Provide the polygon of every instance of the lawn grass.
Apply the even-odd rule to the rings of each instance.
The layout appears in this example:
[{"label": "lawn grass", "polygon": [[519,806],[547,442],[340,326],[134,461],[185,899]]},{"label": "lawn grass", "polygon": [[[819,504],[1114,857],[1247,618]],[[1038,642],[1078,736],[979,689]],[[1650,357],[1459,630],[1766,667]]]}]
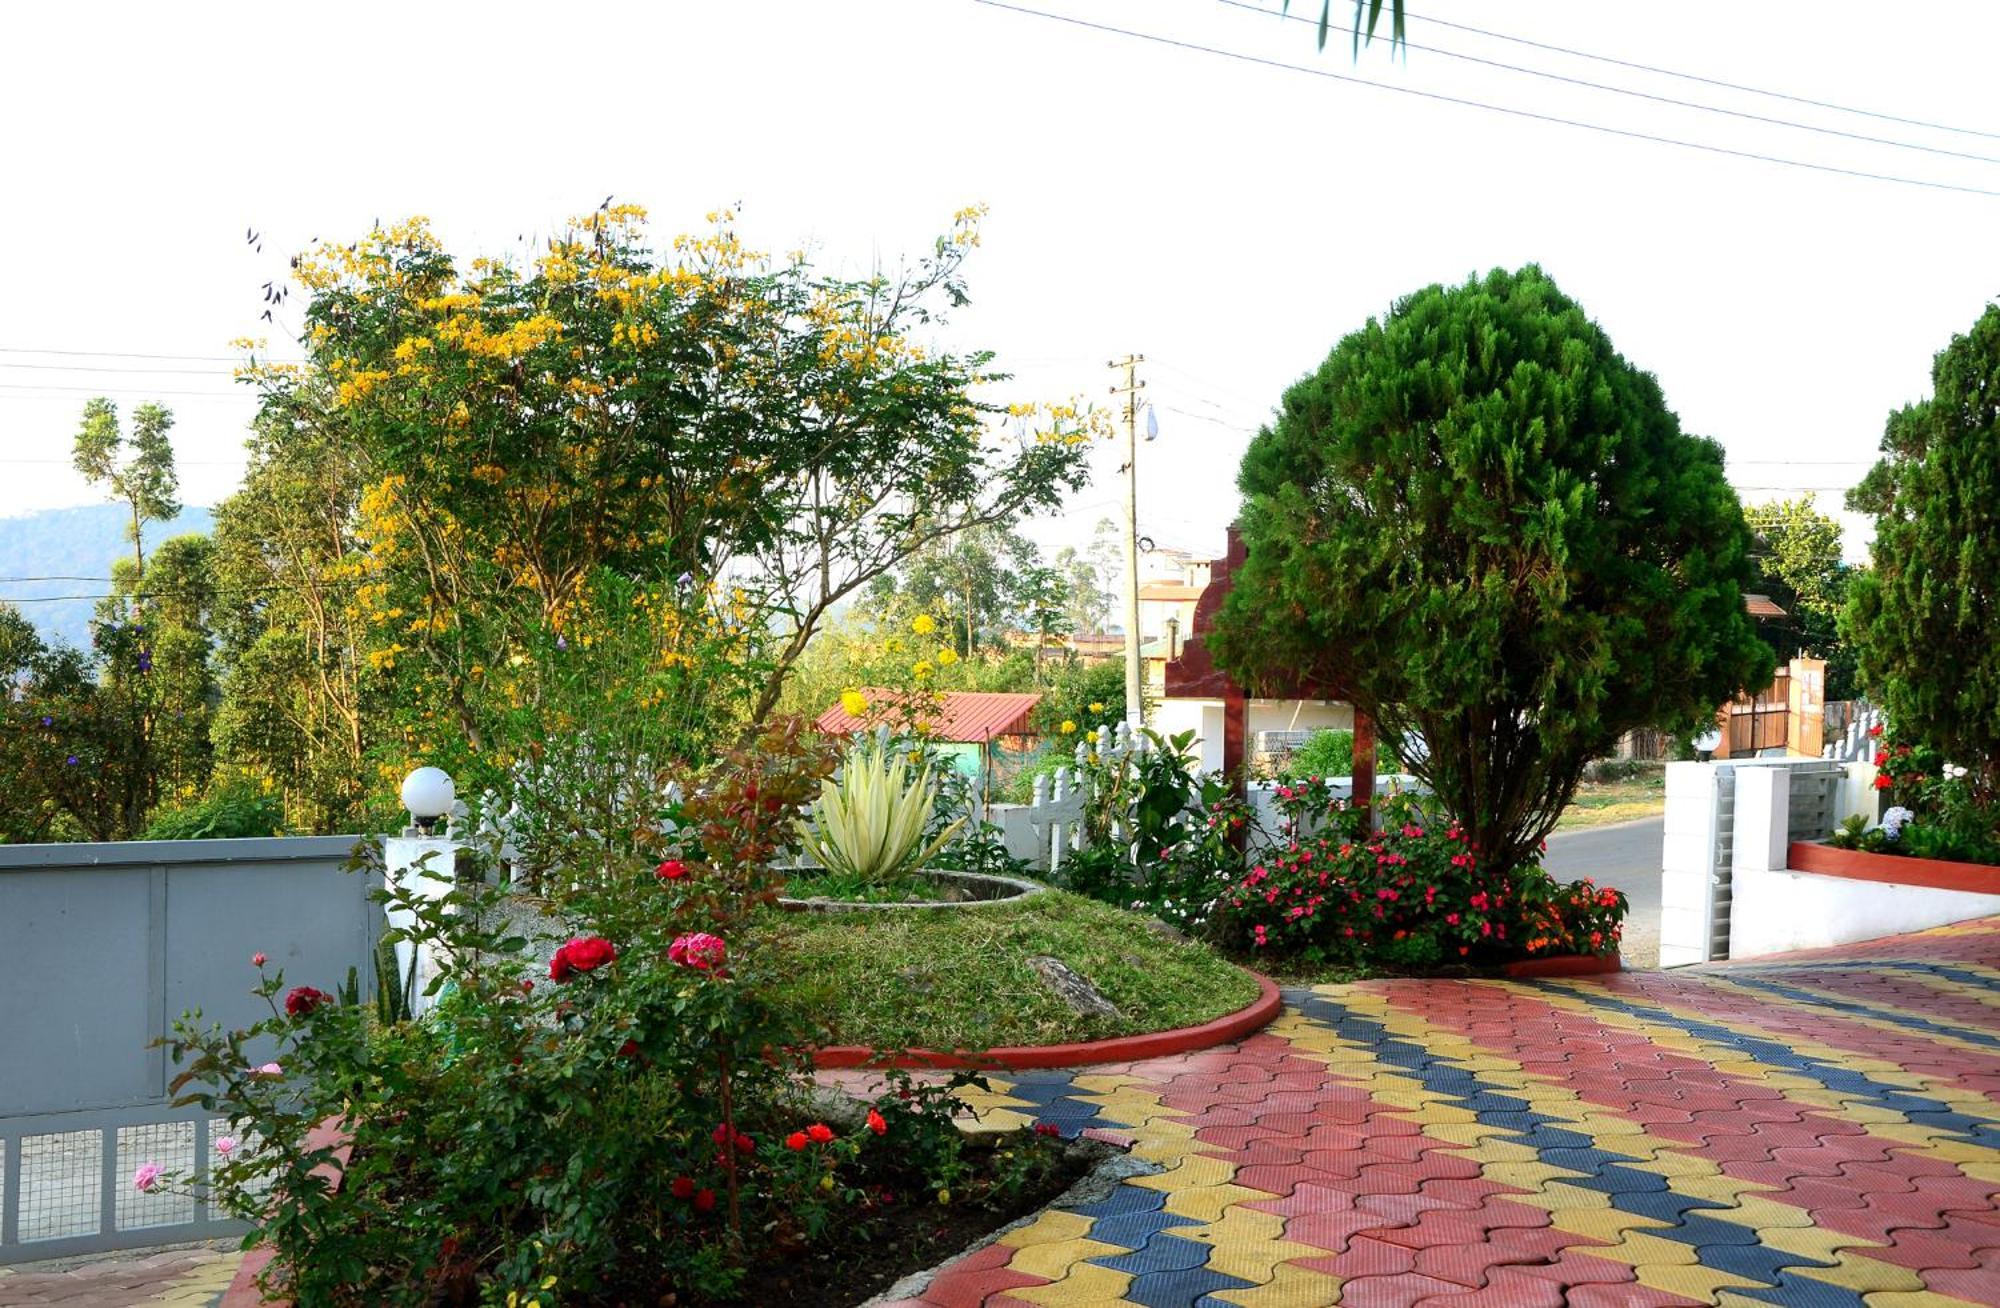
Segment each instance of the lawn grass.
[{"label": "lawn grass", "polygon": [[[753,924],[750,943],[784,951],[775,998],[823,1026],[829,1043],[955,1049],[1081,1041],[1199,1024],[1240,1009],[1257,998],[1257,983],[1203,944],[1169,940],[1148,929],[1142,916],[1077,896],[1052,891],[1020,903],[941,911],[826,914],[770,912]],[[1120,1019],[1078,1017],[1030,971],[1028,958],[1051,955],[1091,981],[1123,1013]]]},{"label": "lawn grass", "polygon": [[1556,830],[1561,831],[1623,822],[1658,816],[1664,812],[1664,775],[1643,776],[1606,782],[1585,782],[1580,784],[1571,803],[1559,817]]}]

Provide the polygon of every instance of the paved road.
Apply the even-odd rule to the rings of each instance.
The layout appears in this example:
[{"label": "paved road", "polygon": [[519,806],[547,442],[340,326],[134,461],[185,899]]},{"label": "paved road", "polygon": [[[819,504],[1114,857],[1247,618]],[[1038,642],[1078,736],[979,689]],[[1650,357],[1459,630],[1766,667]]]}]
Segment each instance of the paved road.
[{"label": "paved road", "polygon": [[1630,905],[1624,953],[1628,965],[1649,967],[1657,964],[1663,832],[1663,817],[1560,833],[1550,836],[1544,866],[1561,881],[1588,876],[1599,883],[1625,891]]}]

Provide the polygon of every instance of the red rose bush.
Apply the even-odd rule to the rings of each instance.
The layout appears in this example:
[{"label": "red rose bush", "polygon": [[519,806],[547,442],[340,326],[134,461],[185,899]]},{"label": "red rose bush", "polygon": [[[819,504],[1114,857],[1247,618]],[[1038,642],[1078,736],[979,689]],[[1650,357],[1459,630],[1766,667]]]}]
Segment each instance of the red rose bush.
[{"label": "red rose bush", "polygon": [[[266,1279],[303,1308],[452,1303],[598,1303],[726,1300],[756,1262],[836,1235],[860,1239],[889,1205],[956,1190],[962,1198],[1026,1181],[1012,1172],[983,1183],[969,1173],[948,1087],[901,1087],[843,1118],[810,1097],[801,1056],[812,1028],[765,999],[773,961],[737,946],[746,918],[773,899],[798,814],[832,763],[826,751],[797,730],[778,730],[689,784],[668,828],[597,868],[546,913],[567,926],[556,948],[512,933],[499,880],[459,874],[453,891],[435,900],[391,890],[382,898],[415,920],[405,937],[450,960],[421,1019],[385,1021],[372,1006],[258,969],[271,1017],[244,1031],[224,1031],[184,1017],[168,1047],[181,1070],[175,1093],[232,1123],[230,1152],[212,1161],[213,1198],[278,1250]],[[144,1188],[191,1183],[147,1166]],[[314,1129],[333,1122],[340,1140]]]}]

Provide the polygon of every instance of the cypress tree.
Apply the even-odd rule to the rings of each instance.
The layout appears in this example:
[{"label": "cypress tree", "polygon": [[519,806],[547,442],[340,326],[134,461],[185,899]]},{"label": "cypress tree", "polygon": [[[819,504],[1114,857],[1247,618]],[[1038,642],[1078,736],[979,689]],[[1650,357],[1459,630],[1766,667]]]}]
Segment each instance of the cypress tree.
[{"label": "cypress tree", "polygon": [[1320,368],[1285,392],[1278,417],[1248,448],[1240,477],[1247,558],[1218,623],[1216,656],[1253,694],[1299,677],[1339,686],[1393,738],[1422,740],[1402,756],[1476,841],[1489,867],[1525,864],[1573,794],[1584,767],[1634,727],[1690,728],[1736,691],[1768,682],[1774,658],[1744,613],[1742,592],[1755,576],[1750,535],[1715,442],[1683,433],[1654,378],[1631,364],[1539,267],[1418,291],[1340,342]]},{"label": "cypress tree", "polygon": [[1845,617],[1848,636],[1858,645],[1863,680],[1881,699],[1898,728],[1971,770],[1989,801],[2000,786],[2000,306],[1989,306],[1967,334],[1956,336],[1933,361],[1933,396],[1890,414],[1880,446],[1883,457],[1848,498],[1848,508],[1876,515],[1872,570],[1852,582]]}]

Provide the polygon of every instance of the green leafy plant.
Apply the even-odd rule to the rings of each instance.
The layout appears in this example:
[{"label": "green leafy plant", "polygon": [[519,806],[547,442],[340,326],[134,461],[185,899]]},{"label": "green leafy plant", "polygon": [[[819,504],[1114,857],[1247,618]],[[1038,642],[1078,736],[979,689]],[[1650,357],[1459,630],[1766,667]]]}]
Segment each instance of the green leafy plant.
[{"label": "green leafy plant", "polygon": [[961,818],[927,841],[926,832],[936,802],[937,787],[927,762],[912,776],[910,754],[884,741],[855,748],[848,756],[838,779],[824,781],[809,820],[801,818],[796,825],[804,848],[826,871],[874,883],[893,881],[917,869],[948,842],[963,824]]},{"label": "green leafy plant", "polygon": [[262,791],[246,778],[215,782],[208,794],[194,803],[156,808],[140,839],[155,840],[262,837],[277,835],[284,822],[284,800],[278,793]]}]

